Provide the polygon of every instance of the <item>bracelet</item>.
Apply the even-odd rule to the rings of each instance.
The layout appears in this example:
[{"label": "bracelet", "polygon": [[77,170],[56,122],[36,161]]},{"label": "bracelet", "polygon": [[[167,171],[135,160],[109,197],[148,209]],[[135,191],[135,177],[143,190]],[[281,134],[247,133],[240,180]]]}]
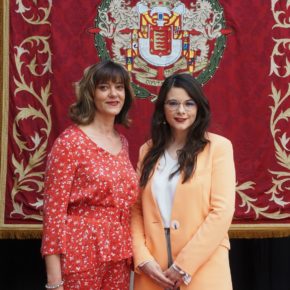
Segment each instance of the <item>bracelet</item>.
[{"label": "bracelet", "polygon": [[64,285],[64,281],[62,280],[60,283],[51,285],[47,283],[45,286],[46,289],[56,289]]},{"label": "bracelet", "polygon": [[174,264],[172,264],[171,267],[182,276],[184,276],[186,273],[179,268],[179,267]]},{"label": "bracelet", "polygon": [[174,264],[172,264],[171,267],[182,276],[183,281],[185,285],[189,285],[189,284],[191,281],[192,277],[187,273],[182,270],[177,266]]}]

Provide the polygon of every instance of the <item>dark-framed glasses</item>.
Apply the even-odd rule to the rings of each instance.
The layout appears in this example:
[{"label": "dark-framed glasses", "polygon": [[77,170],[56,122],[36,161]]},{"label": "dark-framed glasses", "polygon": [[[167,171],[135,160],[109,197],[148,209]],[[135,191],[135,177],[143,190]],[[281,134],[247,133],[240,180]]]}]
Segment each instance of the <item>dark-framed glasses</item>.
[{"label": "dark-framed glasses", "polygon": [[170,100],[165,101],[165,106],[171,111],[175,111],[179,109],[180,105],[182,105],[185,111],[189,112],[190,111],[194,109],[196,105],[195,101],[191,99],[186,101],[182,102],[177,101],[177,100],[172,99]]}]

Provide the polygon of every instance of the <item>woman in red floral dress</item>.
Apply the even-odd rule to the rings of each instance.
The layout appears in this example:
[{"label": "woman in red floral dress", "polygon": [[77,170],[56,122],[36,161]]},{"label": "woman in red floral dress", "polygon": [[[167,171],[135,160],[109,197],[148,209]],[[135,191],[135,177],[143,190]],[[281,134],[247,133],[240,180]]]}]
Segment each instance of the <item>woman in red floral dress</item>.
[{"label": "woman in red floral dress", "polygon": [[138,192],[138,183],[136,174],[129,160],[127,139],[115,131],[114,124],[118,123],[127,126],[129,122],[128,114],[133,98],[129,76],[127,72],[122,66],[111,61],[104,61],[90,67],[84,72],[84,76],[76,86],[77,100],[70,109],[70,116],[75,124],[67,128],[57,139],[54,144],[48,159],[45,182],[44,203],[44,221],[43,225],[42,254],[45,258],[47,274],[46,289],[71,290],[94,290],[101,289],[116,290],[129,289],[130,271],[130,262],[132,254],[130,230],[130,209],[136,200]]}]

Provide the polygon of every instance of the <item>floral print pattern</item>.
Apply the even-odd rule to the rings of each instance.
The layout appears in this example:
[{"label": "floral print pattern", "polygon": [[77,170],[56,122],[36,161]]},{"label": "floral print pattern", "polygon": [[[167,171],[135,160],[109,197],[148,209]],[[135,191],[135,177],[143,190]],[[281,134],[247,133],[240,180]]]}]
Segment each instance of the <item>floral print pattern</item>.
[{"label": "floral print pattern", "polygon": [[109,261],[111,262],[98,263],[93,271],[89,271],[85,273],[78,273],[69,275],[64,277],[65,281],[64,290],[95,290],[99,289],[106,290],[129,290],[130,278],[130,268],[126,260],[122,260],[117,262]]},{"label": "floral print pattern", "polygon": [[89,271],[95,268],[98,263],[126,259],[132,256],[132,249],[130,231],[130,209],[137,199],[138,191],[138,182],[136,174],[129,160],[127,139],[121,134],[122,148],[118,154],[114,155],[96,145],[77,125],[73,125],[68,128],[57,138],[49,155],[46,172],[44,199],[44,221],[42,245],[42,255],[61,254],[62,272],[66,275]]}]

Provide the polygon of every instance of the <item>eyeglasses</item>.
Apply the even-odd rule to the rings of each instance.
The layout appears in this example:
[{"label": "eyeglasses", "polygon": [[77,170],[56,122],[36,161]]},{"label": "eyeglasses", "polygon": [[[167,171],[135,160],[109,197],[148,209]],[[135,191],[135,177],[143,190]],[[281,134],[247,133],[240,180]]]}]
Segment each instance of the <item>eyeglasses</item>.
[{"label": "eyeglasses", "polygon": [[176,100],[172,99],[170,100],[165,101],[165,104],[170,111],[175,111],[179,109],[180,105],[182,105],[185,111],[189,112],[189,111],[193,110],[196,105],[196,104],[194,100],[187,100],[183,102],[180,102]]}]

